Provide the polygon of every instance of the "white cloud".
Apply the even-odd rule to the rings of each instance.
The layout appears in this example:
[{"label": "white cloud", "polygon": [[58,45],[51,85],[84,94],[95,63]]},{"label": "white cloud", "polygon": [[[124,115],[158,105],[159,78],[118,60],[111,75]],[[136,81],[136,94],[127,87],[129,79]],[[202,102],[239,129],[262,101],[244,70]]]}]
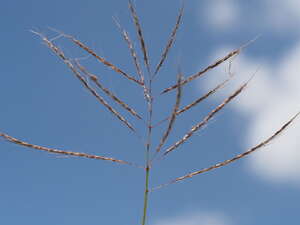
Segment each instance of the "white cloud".
[{"label": "white cloud", "polygon": [[200,213],[192,213],[179,216],[175,216],[173,217],[160,220],[153,225],[229,225],[233,224],[229,222],[227,217],[224,215],[220,213],[202,213],[198,212]]},{"label": "white cloud", "polygon": [[247,4],[243,1],[225,0],[206,0],[200,7],[201,22],[205,21],[209,26],[211,28],[218,29],[219,31],[223,30],[227,30],[231,28],[239,31],[244,30],[253,29],[257,32],[259,30],[264,31],[270,30],[281,33],[288,31],[298,32],[298,27],[300,20],[300,0],[286,0],[282,1],[266,0],[257,0],[251,1],[251,4]]},{"label": "white cloud", "polygon": [[298,25],[300,21],[300,2],[297,0],[274,1],[272,0],[264,0],[264,8],[262,8],[262,12],[266,12],[265,13],[261,13],[261,19],[263,19],[264,15],[267,20],[261,20],[266,22],[278,31],[283,31],[289,29],[291,29]]},{"label": "white cloud", "polygon": [[230,28],[232,28],[237,20],[239,11],[237,7],[237,5],[234,0],[226,0],[228,1],[220,0],[213,0],[215,1],[210,1],[210,3],[206,6],[208,7],[203,8],[203,14],[208,18],[209,18],[207,21],[210,26],[215,28],[224,30]]},{"label": "white cloud", "polygon": [[[225,90],[217,97],[218,101],[226,96],[230,93],[244,81],[248,79],[251,75],[258,67],[259,70],[246,91],[240,96],[230,105],[238,112],[245,116],[248,122],[248,129],[243,133],[245,150],[249,147],[253,146],[271,135],[300,110],[300,72],[299,68],[300,56],[300,42],[294,48],[286,53],[278,62],[271,64],[266,63],[261,59],[252,58],[245,56],[238,56],[234,61],[233,66],[233,70],[235,77]],[[299,119],[271,144],[262,149],[248,158],[247,164],[251,171],[263,178],[271,181],[295,183],[300,184],[300,119]],[[204,86],[212,86],[217,80],[220,81],[220,76],[228,76],[224,68],[220,67],[207,77],[208,79]],[[223,50],[216,51],[218,56],[222,55]]]}]

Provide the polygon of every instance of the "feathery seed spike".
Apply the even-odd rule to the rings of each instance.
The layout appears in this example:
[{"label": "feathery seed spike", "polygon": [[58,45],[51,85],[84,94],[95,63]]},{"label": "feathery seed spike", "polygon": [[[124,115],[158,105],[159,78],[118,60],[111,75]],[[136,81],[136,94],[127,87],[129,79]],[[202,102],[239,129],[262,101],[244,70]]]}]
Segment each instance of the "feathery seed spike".
[{"label": "feathery seed spike", "polygon": [[[194,80],[195,79],[200,77],[207,73],[209,71],[215,68],[221,64],[225,62],[231,58],[239,54],[242,50],[255,41],[260,37],[258,36],[253,39],[247,42],[239,48],[232,51],[222,58],[218,60],[206,67],[206,68],[195,74],[190,76],[184,80],[183,80],[181,84],[182,86]],[[177,84],[174,85],[165,89],[165,90],[160,93],[163,94],[164,94],[176,88],[177,86]]]},{"label": "feathery seed spike", "polygon": [[136,111],[131,108],[124,102],[117,97],[110,91],[102,85],[99,81],[98,77],[95,75],[88,72],[86,68],[81,65],[78,61],[77,59],[75,62],[77,67],[79,68],[81,72],[82,72],[90,78],[100,89],[116,102],[129,112],[134,116],[138,118],[138,119],[142,119],[136,112]]},{"label": "feathery seed spike", "polygon": [[102,63],[113,70],[119,74],[123,75],[123,76],[132,81],[139,84],[139,85],[143,85],[143,83],[142,82],[137,80],[133,77],[129,75],[125,72],[110,62],[106,60],[102,57],[101,57],[97,54],[90,48],[82,42],[76,39],[72,36],[64,34],[65,37],[68,38],[74,43],[87,52],[93,56],[97,59]]},{"label": "feathery seed spike", "polygon": [[124,40],[125,40],[129,49],[138,75],[142,84],[144,91],[144,95],[146,100],[149,102],[149,92],[146,86],[145,81],[144,75],[141,68],[140,64],[139,59],[135,50],[132,42],[127,31],[123,28],[122,27],[120,23],[115,19],[114,20],[122,35]]},{"label": "feathery seed spike", "polygon": [[214,165],[198,171],[190,173],[186,175],[177,178],[165,184],[160,185],[152,189],[153,190],[151,191],[156,190],[174,183],[176,183],[185,179],[190,178],[196,175],[203,173],[225,166],[238,160],[249,155],[254,152],[260,149],[268,144],[275,138],[285,130],[300,114],[300,112],[299,112],[295,115],[279,129],[271,136],[267,139],[255,146],[243,153],[239,154],[232,158],[216,164]]},{"label": "feathery seed spike", "polygon": [[216,91],[225,86],[225,84],[231,79],[226,79],[226,80],[219,84],[214,88],[212,89],[202,96],[188,105],[184,107],[176,113],[179,114],[180,114],[190,109],[195,106],[199,103],[203,101],[204,100],[209,97],[216,92]]},{"label": "feathery seed spike", "polygon": [[173,127],[177,114],[178,109],[179,109],[182,93],[181,85],[180,85],[182,77],[182,76],[181,72],[179,72],[177,81],[178,85],[177,90],[176,100],[172,113],[170,117],[169,123],[167,129],[164,134],[161,140],[159,145],[156,150],[157,154],[159,152],[167,139]]},{"label": "feathery seed spike", "polygon": [[185,142],[197,131],[209,122],[210,119],[226,105],[237,96],[242,92],[249,82],[251,80],[249,80],[244,84],[237,90],[227,98],[219,105],[214,109],[199,123],[192,127],[190,131],[181,139],[174,144],[165,151],[164,155],[166,155],[177,148],[178,147]]},{"label": "feathery seed spike", "polygon": [[[240,52],[240,48],[231,52],[221,59],[218,60],[214,63],[210,65],[204,69],[199,72],[195,74],[190,76],[181,82],[181,85],[184,85],[193,80],[200,77],[210,70],[220,65],[221,64],[234,56],[239,54]],[[167,93],[168,92],[176,88],[177,86],[177,84],[165,89],[161,94]]]},{"label": "feathery seed spike", "polygon": [[179,27],[181,23],[182,18],[184,10],[184,6],[182,6],[179,13],[175,26],[172,31],[171,35],[163,52],[161,56],[161,59],[156,68],[154,74],[154,76],[156,76],[163,64],[166,59],[169,52],[175,40],[176,35]]},{"label": "feathery seed spike", "polygon": [[57,154],[68,155],[72,156],[81,157],[92,159],[103,160],[110,161],[122,164],[133,165],[131,166],[136,166],[135,164],[122,160],[102,156],[94,155],[89,154],[80,152],[67,151],[58,149],[50,148],[37,145],[28,143],[8,135],[4,133],[0,133],[0,138],[1,136],[5,139],[10,142],[15,144],[24,146],[30,148],[42,151],[44,151]]},{"label": "feathery seed spike", "polygon": [[129,0],[129,8],[136,28],[137,34],[140,42],[142,53],[143,51],[143,56],[146,67],[149,73],[150,75],[151,73],[149,60],[147,48],[145,43],[145,39],[144,39],[141,26],[135,9],[131,1]]},{"label": "feathery seed spike", "polygon": [[131,40],[128,33],[114,17],[114,21],[121,33],[123,38],[127,44],[128,48],[129,49],[135,66],[137,73],[140,78],[141,82],[144,83],[144,78],[143,74],[137,54],[132,41]]},{"label": "feathery seed spike", "polygon": [[[179,115],[184,112],[195,106],[199,103],[201,102],[212,95],[212,94],[216,93],[216,91],[223,87],[230,79],[228,79],[219,84],[214,88],[210,90],[205,94],[190,104],[184,107],[180,110],[177,111],[176,114]],[[170,117],[168,117],[156,123],[153,127],[159,126],[160,125],[170,119]]]},{"label": "feathery seed spike", "polygon": [[69,59],[65,56],[61,49],[60,49],[56,46],[43,35],[39,33],[35,32],[34,33],[38,35],[39,35],[46,44],[56,55],[60,57],[63,61],[69,68],[73,73],[81,82],[85,88],[91,92],[102,105],[103,105],[113,114],[131,130],[135,132],[135,130],[129,122],[122,116],[112,107],[93,89],[81,75],[76,69]]}]

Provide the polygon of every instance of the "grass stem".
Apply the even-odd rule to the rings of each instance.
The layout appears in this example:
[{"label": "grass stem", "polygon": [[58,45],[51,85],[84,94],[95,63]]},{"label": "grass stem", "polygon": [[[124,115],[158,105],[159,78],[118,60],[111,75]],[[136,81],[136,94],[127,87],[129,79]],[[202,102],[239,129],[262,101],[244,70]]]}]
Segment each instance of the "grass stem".
[{"label": "grass stem", "polygon": [[150,168],[148,165],[146,168],[145,183],[144,200],[143,214],[142,221],[142,225],[145,225],[146,223],[147,212],[148,204],[149,187],[149,178]]}]

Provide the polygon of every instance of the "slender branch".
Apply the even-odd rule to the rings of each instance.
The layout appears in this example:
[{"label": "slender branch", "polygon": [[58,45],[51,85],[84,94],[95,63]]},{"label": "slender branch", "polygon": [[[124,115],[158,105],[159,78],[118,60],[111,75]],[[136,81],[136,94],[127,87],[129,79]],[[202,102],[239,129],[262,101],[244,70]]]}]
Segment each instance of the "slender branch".
[{"label": "slender branch", "polygon": [[264,147],[285,130],[300,114],[300,112],[299,112],[294,116],[286,123],[271,136],[262,142],[243,153],[236,156],[232,158],[216,164],[214,165],[198,171],[190,173],[186,175],[177,178],[165,184],[160,185],[150,190],[156,190],[169,185],[192,177],[199,174],[203,173],[225,166],[238,160],[249,155],[254,152]]},{"label": "slender branch", "polygon": [[141,83],[143,83],[144,95],[147,101],[149,101],[149,96],[147,88],[145,82],[145,78],[140,65],[139,59],[135,50],[132,42],[127,31],[123,28],[122,27],[119,22],[116,19],[114,20],[117,26],[120,30],[124,39],[126,42],[129,49],[138,75],[140,79]]},{"label": "slender branch", "polygon": [[41,37],[44,42],[56,55],[60,57],[73,73],[80,81],[86,89],[90,91],[90,93],[94,95],[99,102],[103,105],[114,115],[122,122],[131,130],[135,132],[135,130],[131,124],[112,107],[93,89],[81,75],[76,69],[75,67],[68,58],[64,55],[63,51],[56,46],[48,39],[43,35],[37,32],[33,31],[31,31]]},{"label": "slender branch", "polygon": [[121,164],[126,164],[128,165],[140,167],[133,163],[122,160],[102,156],[94,155],[89,154],[80,152],[67,151],[58,149],[45,147],[33,144],[31,144],[13,137],[8,135],[9,134],[1,133],[0,132],[0,137],[2,137],[8,141],[15,144],[24,146],[30,148],[51,153],[66,155],[80,157],[92,159],[102,160],[114,162]]},{"label": "slender branch", "polygon": [[[210,90],[202,96],[197,99],[191,103],[185,106],[181,109],[176,112],[176,114],[177,116],[187,111],[193,107],[197,105],[209,97],[213,94],[215,93],[220,89],[225,86],[225,84],[231,79],[228,79],[219,84],[217,86]],[[166,121],[170,119],[170,116],[156,123],[153,127],[159,126],[160,125]]]},{"label": "slender branch", "polygon": [[99,88],[111,98],[117,103],[120,105],[134,116],[138,118],[138,119],[142,119],[142,117],[134,110],[130,107],[123,101],[121,100],[110,91],[102,85],[99,81],[98,77],[95,75],[88,72],[86,68],[81,65],[77,59],[75,62],[77,67],[79,68],[81,72],[82,72],[90,78]]},{"label": "slender branch", "polygon": [[142,53],[143,51],[143,56],[145,64],[149,74],[151,74],[149,59],[147,48],[145,43],[145,39],[144,39],[141,26],[135,9],[131,1],[132,0],[129,0],[129,7],[137,32],[138,37],[140,42]]},{"label": "slender branch", "polygon": [[119,74],[125,77],[129,80],[133,81],[138,84],[143,86],[143,82],[137,80],[133,77],[129,75],[121,69],[116,66],[102,57],[95,53],[95,51],[94,51],[82,42],[74,38],[73,36],[65,34],[61,34],[65,37],[69,39],[75,44],[90,54],[103,64],[106,66],[110,68]]},{"label": "slender branch", "polygon": [[189,110],[193,107],[197,105],[204,100],[209,97],[213,94],[217,92],[216,91],[224,87],[225,85],[230,79],[226,79],[226,80],[217,85],[216,87],[212,89],[202,96],[191,103],[185,106],[180,110],[176,113],[179,114],[180,114]]},{"label": "slender branch", "polygon": [[144,83],[144,77],[137,54],[132,41],[130,38],[128,33],[121,25],[117,20],[118,19],[114,19],[115,23],[120,31],[122,35],[123,38],[127,44],[129,50],[133,60],[137,73],[142,83]]},{"label": "slender branch", "polygon": [[209,120],[213,118],[213,116],[217,113],[225,106],[243,91],[249,82],[250,80],[247,81],[247,82],[243,84],[243,85],[227,98],[219,105],[214,109],[200,122],[191,128],[191,130],[186,134],[185,134],[183,138],[178,141],[173,145],[167,149],[164,153],[164,155],[166,155],[170,153],[170,152],[174,150],[185,142],[197,131],[209,122]]},{"label": "slender branch", "polygon": [[[170,117],[169,123],[167,129],[163,135],[163,136],[156,150],[156,153],[160,152],[161,149],[168,137],[173,127],[177,114],[180,104],[182,94],[181,85],[178,85],[177,91],[176,100],[173,110]],[[182,75],[179,71],[177,82],[179,84],[181,83]]]},{"label": "slender branch", "polygon": [[175,26],[172,31],[171,35],[164,50],[162,54],[161,59],[156,68],[154,74],[154,76],[156,76],[163,64],[166,59],[169,52],[175,40],[176,34],[181,23],[182,18],[184,10],[184,6],[182,6],[179,12]]},{"label": "slender branch", "polygon": [[[184,80],[182,81],[181,85],[184,85],[194,80],[195,79],[200,77],[207,73],[209,71],[219,66],[219,65],[236,56],[245,48],[250,44],[255,41],[258,37],[257,37],[252,40],[248,41],[247,43],[243,45],[239,48],[232,51],[222,58],[211,64],[204,69],[199,72],[195,74],[190,76]],[[165,89],[161,94],[163,94],[175,89],[177,86],[177,84]]]}]

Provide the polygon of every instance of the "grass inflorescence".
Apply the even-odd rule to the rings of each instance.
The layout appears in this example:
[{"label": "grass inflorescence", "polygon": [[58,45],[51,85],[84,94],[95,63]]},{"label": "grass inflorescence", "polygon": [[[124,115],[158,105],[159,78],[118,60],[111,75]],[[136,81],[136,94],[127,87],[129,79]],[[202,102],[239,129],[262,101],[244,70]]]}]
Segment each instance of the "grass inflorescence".
[{"label": "grass inflorescence", "polygon": [[[151,171],[154,165],[154,161],[168,156],[168,154],[182,146],[186,142],[190,140],[193,135],[210,122],[212,118],[245,90],[251,79],[247,81],[225,99],[189,130],[177,141],[169,147],[165,148],[164,146],[168,138],[172,133],[177,131],[174,127],[176,120],[180,119],[179,115],[190,110],[215,93],[229,83],[232,77],[230,73],[228,78],[186,106],[181,106],[181,101],[185,85],[201,77],[222,64],[228,62],[234,57],[240,54],[243,49],[252,41],[228,53],[203,69],[185,78],[182,74],[180,68],[178,71],[177,80],[175,84],[162,90],[158,90],[159,97],[173,90],[177,92],[174,101],[173,108],[169,116],[162,118],[158,121],[153,121],[153,104],[155,100],[153,93],[153,82],[157,82],[159,78],[158,74],[163,66],[176,39],[176,35],[182,22],[185,7],[181,7],[174,26],[163,50],[160,59],[154,68],[152,68],[148,49],[139,17],[133,3],[129,0],[129,8],[136,31],[140,49],[143,55],[141,60],[128,33],[115,18],[116,24],[129,50],[136,71],[135,75],[129,74],[119,67],[98,54],[86,44],[70,35],[59,32],[57,38],[50,39],[41,33],[35,31],[31,31],[38,35],[48,48],[65,63],[72,73],[100,104],[118,120],[121,125],[125,125],[130,131],[137,133],[133,123],[132,123],[107,101],[104,99],[103,95],[109,98],[113,102],[128,112],[134,119],[143,121],[145,126],[145,160],[142,166],[135,163],[109,157],[90,154],[40,146],[23,141],[9,135],[3,132],[0,135],[6,141],[32,149],[46,152],[90,159],[110,161],[115,163],[128,165],[145,170],[145,179],[143,213],[141,224],[145,225],[147,220],[149,193],[161,188],[212,170],[225,166],[249,155],[268,144],[281,133],[295,120],[299,113],[290,119],[265,140],[246,151],[231,158],[203,169],[193,172],[187,174],[155,187],[150,187]],[[64,52],[53,42],[60,38],[65,38],[92,56],[102,64],[124,78],[129,82],[133,82],[143,93],[145,105],[147,106],[147,112],[140,113],[102,84],[101,79],[98,75],[92,73],[76,59],[68,58]],[[166,127],[156,147],[153,143],[153,133],[158,126],[162,126],[165,121]],[[145,72],[142,68],[142,61],[146,70]],[[90,82],[95,85],[93,87]]]}]

